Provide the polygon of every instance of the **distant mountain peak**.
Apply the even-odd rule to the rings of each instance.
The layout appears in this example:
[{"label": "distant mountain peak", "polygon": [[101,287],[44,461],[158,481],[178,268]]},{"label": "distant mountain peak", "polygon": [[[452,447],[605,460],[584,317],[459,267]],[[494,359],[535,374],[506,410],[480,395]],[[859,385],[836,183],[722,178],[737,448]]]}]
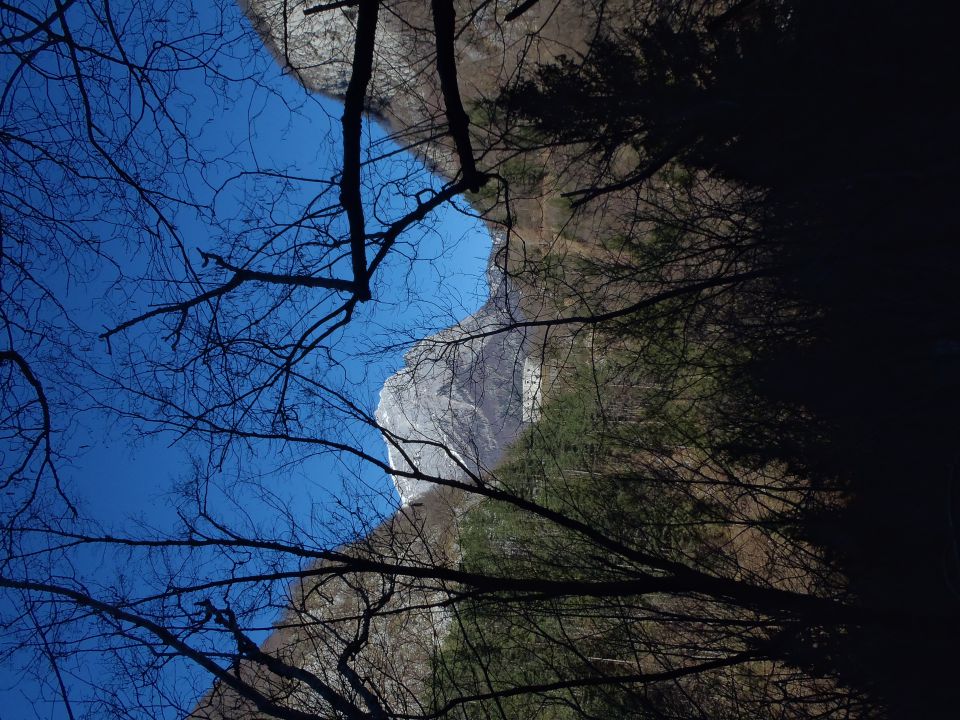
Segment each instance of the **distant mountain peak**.
[{"label": "distant mountain peak", "polygon": [[475,313],[459,323],[417,343],[405,356],[405,366],[385,382],[376,415],[387,443],[390,465],[395,470],[394,483],[403,504],[409,504],[435,486],[429,480],[410,477],[409,473],[462,481],[493,468],[510,442],[516,438],[524,419],[524,369],[529,349],[526,331],[514,326],[522,319],[516,296],[496,261],[504,239],[495,235],[488,270],[491,293],[486,303]]}]

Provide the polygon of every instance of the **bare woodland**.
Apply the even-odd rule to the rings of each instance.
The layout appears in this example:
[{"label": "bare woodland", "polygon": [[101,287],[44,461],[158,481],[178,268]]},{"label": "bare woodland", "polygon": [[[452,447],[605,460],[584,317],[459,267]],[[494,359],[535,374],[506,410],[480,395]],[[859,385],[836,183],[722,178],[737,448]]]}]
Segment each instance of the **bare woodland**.
[{"label": "bare woodland", "polygon": [[[952,65],[937,13],[901,4],[596,0],[250,3],[242,26],[231,6],[201,12],[185,3],[55,1],[0,6],[3,58],[0,289],[2,296],[2,656],[36,675],[38,692],[69,717],[314,718],[821,718],[938,717],[950,702],[957,605],[955,396],[957,384],[956,219],[950,210],[957,102],[939,83]],[[437,439],[398,436],[336,373],[341,331],[402,280],[438,210],[462,197],[501,241],[490,261],[514,295],[496,324],[429,338],[441,360],[484,338],[521,333],[519,357],[482,359],[522,367],[532,401],[513,446],[487,467]],[[242,78],[222,59],[260,42],[306,88],[342,99],[339,131],[316,139],[335,160],[310,178],[265,167],[241,168],[195,133],[188,110],[199,86],[226,109],[251,87],[270,96],[265,66],[251,62]],[[174,532],[106,529],[87,519],[67,477],[79,430],[94,415],[125,420],[144,434],[172,431],[195,451]],[[211,485],[242,508],[252,483],[268,499],[271,479],[221,477],[237,458],[271,455],[287,468],[317,454],[341,459],[344,491],[305,522],[277,501],[271,524],[221,514],[207,499]],[[411,503],[388,505],[358,468],[433,488]],[[77,282],[103,289],[100,328],[64,299]],[[352,428],[378,429],[402,467],[359,440]],[[450,471],[432,474],[417,463],[423,449],[447,457]],[[181,230],[186,211],[204,220],[205,238]],[[241,198],[225,218],[218,200],[231,193]],[[436,172],[420,171],[399,152],[410,151]],[[369,131],[371,120],[388,129],[392,146]]]}]

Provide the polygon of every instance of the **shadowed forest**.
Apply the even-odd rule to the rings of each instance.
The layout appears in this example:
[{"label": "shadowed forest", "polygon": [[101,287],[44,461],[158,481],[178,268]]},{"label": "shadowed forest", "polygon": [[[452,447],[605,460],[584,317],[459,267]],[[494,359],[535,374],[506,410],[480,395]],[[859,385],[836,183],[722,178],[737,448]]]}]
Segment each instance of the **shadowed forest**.
[{"label": "shadowed forest", "polygon": [[[43,391],[49,360],[17,348],[28,313],[4,312],[4,555],[3,658],[36,657],[58,679],[43,690],[74,717],[314,718],[561,720],[580,718],[942,718],[955,716],[960,620],[960,424],[960,220],[957,213],[960,111],[954,31],[939,7],[889,1],[768,0],[356,2],[289,7],[264,2],[243,8],[280,65],[307,87],[344,99],[338,162],[320,191],[262,235],[224,234],[198,265],[158,262],[143,276],[167,289],[150,304],[123,312],[99,337],[115,348],[156,336],[159,366],[118,369],[116,412],[166,425],[212,451],[186,491],[177,528],[159,535],[134,526],[123,536],[73,521],[50,448],[59,407]],[[478,439],[403,435],[333,376],[337,338],[386,285],[403,281],[391,258],[417,259],[415,235],[436,209],[462,196],[499,241],[491,260],[513,297],[495,324],[428,338],[417,363],[449,363],[484,392],[479,367],[508,367],[525,410],[520,432],[495,465],[482,466]],[[431,487],[425,495],[375,511],[358,483],[306,522],[282,511],[275,526],[224,520],[203,500],[204,476],[238,445],[254,455],[297,448]],[[38,136],[3,126],[3,306],[26,303],[9,279],[29,283],[30,225],[18,156],[53,154],[59,136]],[[70,47],[77,76],[87,47],[52,29],[69,11],[59,2],[48,19],[3,4],[3,50],[30,66],[24,44],[36,36]],[[101,548],[152,568],[149,587],[82,577],[68,554],[80,546]],[[389,177],[375,165],[395,152],[371,143],[363,118],[369,111],[438,175]],[[344,74],[333,77],[317,49],[291,17],[345,22]],[[147,179],[108,169],[141,202],[160,246],[169,241]],[[70,676],[81,650],[124,669],[74,690]],[[475,359],[475,341],[512,333],[523,356]],[[345,430],[350,422],[382,433],[391,461]],[[434,472],[419,463],[426,449],[444,456],[452,471]],[[163,672],[181,660],[195,674],[173,681]],[[103,142],[95,120],[75,142]],[[280,307],[299,315],[291,329],[276,325]],[[383,206],[382,195],[402,196],[407,205]]]},{"label": "shadowed forest", "polygon": [[[956,223],[948,168],[956,161],[956,98],[943,93],[943,70],[953,65],[935,16],[894,4],[866,7],[854,3],[738,3],[696,27],[661,18],[617,36],[597,38],[584,58],[562,59],[498,100],[508,118],[535,130],[545,147],[570,149],[582,186],[564,194],[576,212],[618,212],[617,201],[603,199],[631,187],[648,192],[629,232],[600,239],[608,255],[579,260],[586,281],[566,275],[569,292],[601,319],[592,327],[597,388],[574,390],[584,420],[557,398],[544,419],[572,425],[573,444],[549,424],[541,452],[552,460],[574,452],[567,469],[598,462],[620,493],[640,486],[628,505],[642,517],[608,518],[614,527],[637,529],[649,523],[693,554],[719,541],[738,493],[773,493],[750,520],[776,538],[806,588],[835,596],[854,616],[793,618],[772,642],[775,655],[813,674],[832,673],[842,685],[890,703],[906,716],[933,717],[949,712],[957,626],[955,416],[957,381]],[[721,467],[729,480],[755,486],[730,495],[691,486],[674,502],[656,482],[683,486],[683,478],[659,479],[639,458],[651,449],[687,466],[675,451],[680,445],[709,476]],[[664,302],[603,312],[581,289],[614,278],[663,286]],[[604,172],[629,155],[628,167],[613,178]]]}]

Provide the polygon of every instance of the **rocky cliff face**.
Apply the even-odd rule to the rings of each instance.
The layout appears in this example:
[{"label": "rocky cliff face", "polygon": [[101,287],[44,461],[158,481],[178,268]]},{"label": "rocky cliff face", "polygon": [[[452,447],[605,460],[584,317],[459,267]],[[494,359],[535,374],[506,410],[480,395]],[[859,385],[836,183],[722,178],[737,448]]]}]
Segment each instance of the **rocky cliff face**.
[{"label": "rocky cliff face", "polygon": [[[345,92],[350,77],[357,10],[351,7],[336,8],[310,13],[311,8],[326,4],[319,0],[239,0],[241,7],[282,68],[292,74],[309,90],[333,96],[340,96]],[[378,23],[377,46],[370,95],[383,105],[401,92],[404,86],[411,82],[417,70],[409,61],[414,55],[414,35],[404,33],[387,19]]]},{"label": "rocky cliff face", "polygon": [[[247,17],[281,67],[310,91],[341,99],[346,91],[352,71],[357,8],[317,0],[238,0]],[[392,126],[408,130],[420,122],[425,132],[442,113],[441,93],[432,70],[433,40],[430,4],[421,0],[393,0],[380,6],[376,34],[376,50],[366,100],[367,110]],[[421,145],[419,152],[423,158],[442,171],[454,171],[452,150],[439,141]],[[310,11],[319,6],[334,6],[317,12]],[[412,131],[419,141],[423,133]]]},{"label": "rocky cliff face", "polygon": [[404,368],[388,379],[381,393],[377,419],[384,429],[391,466],[398,471],[393,480],[403,503],[408,505],[433,487],[429,481],[404,475],[410,472],[447,479],[464,480],[490,469],[497,463],[505,447],[515,438],[523,420],[529,418],[529,397],[525,405],[524,391],[531,396],[530,382],[524,383],[524,365],[529,343],[523,330],[501,330],[521,317],[515,294],[495,259],[504,250],[502,236],[495,236],[488,272],[491,296],[481,309],[458,324],[420,342],[406,355]]}]

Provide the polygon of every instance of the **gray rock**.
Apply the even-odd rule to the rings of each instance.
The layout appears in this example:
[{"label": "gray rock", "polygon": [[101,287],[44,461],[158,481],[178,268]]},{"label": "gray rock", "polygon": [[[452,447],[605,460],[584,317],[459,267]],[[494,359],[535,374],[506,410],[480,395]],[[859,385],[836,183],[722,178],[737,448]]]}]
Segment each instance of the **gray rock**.
[{"label": "gray rock", "polygon": [[[304,13],[310,8],[323,4],[322,0],[238,0],[242,9],[284,70],[293,74],[307,89],[334,97],[342,97],[346,90],[351,73],[354,48],[356,9],[348,7],[332,9],[312,14]],[[414,35],[403,33],[387,11],[383,11],[377,29],[376,52],[369,94],[379,102],[384,102],[407,89],[417,69],[412,65]]]},{"label": "gray rock", "polygon": [[468,481],[494,467],[508,444],[514,440],[523,422],[523,374],[528,341],[523,329],[500,330],[522,318],[509,282],[494,260],[504,241],[495,237],[488,274],[492,294],[483,307],[460,323],[418,343],[406,354],[404,367],[388,379],[381,392],[376,416],[387,440],[390,465],[396,472],[394,482],[403,504],[409,504],[435,486],[428,478],[407,476],[411,473],[434,478]]}]

